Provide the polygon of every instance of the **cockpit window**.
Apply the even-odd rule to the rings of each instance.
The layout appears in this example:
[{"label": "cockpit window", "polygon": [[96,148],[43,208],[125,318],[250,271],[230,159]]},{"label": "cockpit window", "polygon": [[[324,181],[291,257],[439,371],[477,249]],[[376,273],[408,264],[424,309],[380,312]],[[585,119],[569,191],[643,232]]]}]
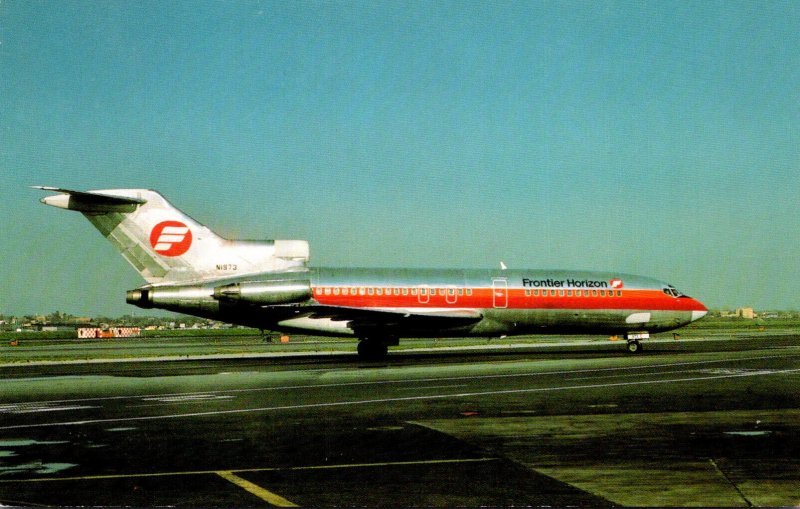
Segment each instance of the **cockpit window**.
[{"label": "cockpit window", "polygon": [[668,287],[663,288],[664,293],[673,297],[686,297],[684,294],[677,290],[674,286],[670,285],[666,286]]}]

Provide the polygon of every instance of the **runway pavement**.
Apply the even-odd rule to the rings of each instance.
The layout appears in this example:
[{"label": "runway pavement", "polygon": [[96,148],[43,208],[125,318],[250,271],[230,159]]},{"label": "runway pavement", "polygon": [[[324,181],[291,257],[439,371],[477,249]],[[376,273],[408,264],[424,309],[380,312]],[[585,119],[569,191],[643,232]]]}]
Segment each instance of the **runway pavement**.
[{"label": "runway pavement", "polygon": [[536,506],[691,505],[734,506],[799,505],[800,497],[800,338],[783,335],[730,343],[651,344],[644,354],[632,356],[617,351],[556,349],[501,352],[399,353],[380,363],[363,363],[354,356],[283,358],[233,358],[52,366],[5,366],[0,369],[0,503],[8,505],[243,506],[427,506],[532,505]]}]

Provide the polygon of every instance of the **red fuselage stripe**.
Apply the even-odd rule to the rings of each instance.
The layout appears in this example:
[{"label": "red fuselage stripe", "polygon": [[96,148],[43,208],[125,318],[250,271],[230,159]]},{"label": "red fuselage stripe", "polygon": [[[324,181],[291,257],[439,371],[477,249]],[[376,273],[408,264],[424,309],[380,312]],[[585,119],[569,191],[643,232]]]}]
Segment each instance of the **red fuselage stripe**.
[{"label": "red fuselage stripe", "polygon": [[669,296],[658,290],[545,290],[474,288],[470,289],[440,288],[425,290],[426,294],[420,294],[420,288],[315,287],[314,298],[323,305],[363,308],[458,308],[481,309],[501,308],[516,309],[630,309],[677,311],[705,310],[704,306],[692,298]]}]

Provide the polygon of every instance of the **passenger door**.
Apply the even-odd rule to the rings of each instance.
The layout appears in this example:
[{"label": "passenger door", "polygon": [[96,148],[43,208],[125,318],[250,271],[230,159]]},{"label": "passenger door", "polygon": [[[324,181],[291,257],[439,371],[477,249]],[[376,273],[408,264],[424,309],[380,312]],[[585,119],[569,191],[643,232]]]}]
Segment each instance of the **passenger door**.
[{"label": "passenger door", "polygon": [[508,284],[506,278],[492,278],[493,308],[507,308],[508,304]]}]

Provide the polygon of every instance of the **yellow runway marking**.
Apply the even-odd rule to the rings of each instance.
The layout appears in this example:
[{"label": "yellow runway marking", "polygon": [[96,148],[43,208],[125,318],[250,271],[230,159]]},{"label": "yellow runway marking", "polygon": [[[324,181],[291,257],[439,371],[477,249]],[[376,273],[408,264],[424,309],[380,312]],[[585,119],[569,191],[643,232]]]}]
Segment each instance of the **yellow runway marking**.
[{"label": "yellow runway marking", "polygon": [[242,478],[237,476],[230,471],[218,471],[216,474],[274,506],[281,507],[298,507],[297,505],[284,498]]},{"label": "yellow runway marking", "polygon": [[484,457],[481,458],[447,459],[368,463],[321,465],[286,467],[274,467],[222,470],[188,471],[143,473],[96,475],[65,477],[52,477],[17,479],[0,479],[0,484],[69,481],[103,480],[116,479],[198,475],[217,475],[221,472],[237,473],[258,472],[294,471],[315,470],[326,470],[354,468],[367,468],[397,466],[426,465],[487,462],[500,460],[495,457]]}]

